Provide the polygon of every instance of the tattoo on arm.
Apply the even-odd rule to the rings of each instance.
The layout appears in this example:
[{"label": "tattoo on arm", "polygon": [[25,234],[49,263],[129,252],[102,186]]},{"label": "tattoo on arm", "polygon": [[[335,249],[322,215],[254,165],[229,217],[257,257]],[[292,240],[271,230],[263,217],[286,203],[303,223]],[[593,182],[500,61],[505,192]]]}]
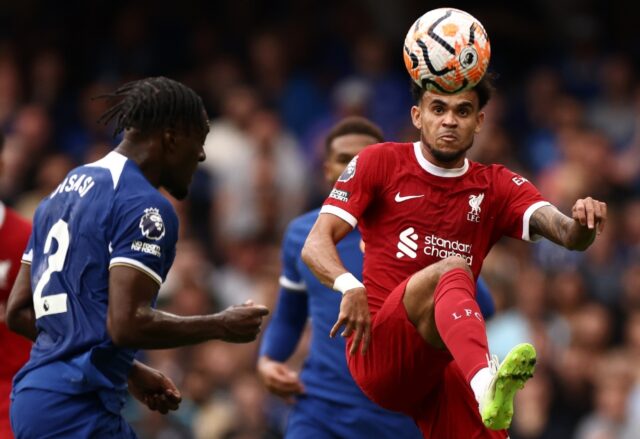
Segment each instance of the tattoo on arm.
[{"label": "tattoo on arm", "polygon": [[595,238],[595,229],[590,230],[586,227],[581,226],[579,222],[565,215],[553,206],[545,206],[536,210],[531,217],[530,222],[530,233],[540,235],[559,245],[571,250],[585,250],[592,243]]},{"label": "tattoo on arm", "polygon": [[552,206],[545,206],[536,210],[531,217],[530,222],[530,233],[540,235],[559,245],[566,246],[569,244],[569,239],[570,233],[575,221],[571,218],[563,214]]}]

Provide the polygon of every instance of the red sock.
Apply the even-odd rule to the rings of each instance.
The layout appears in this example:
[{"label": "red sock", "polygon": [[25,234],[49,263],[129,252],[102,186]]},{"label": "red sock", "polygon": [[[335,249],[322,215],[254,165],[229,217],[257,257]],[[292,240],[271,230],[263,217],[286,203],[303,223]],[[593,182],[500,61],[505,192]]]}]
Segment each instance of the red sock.
[{"label": "red sock", "polygon": [[459,268],[450,271],[442,276],[434,292],[435,310],[435,321],[440,336],[459,367],[468,381],[481,369],[487,366],[487,356],[489,352],[484,319],[475,298],[475,283],[465,270]]}]

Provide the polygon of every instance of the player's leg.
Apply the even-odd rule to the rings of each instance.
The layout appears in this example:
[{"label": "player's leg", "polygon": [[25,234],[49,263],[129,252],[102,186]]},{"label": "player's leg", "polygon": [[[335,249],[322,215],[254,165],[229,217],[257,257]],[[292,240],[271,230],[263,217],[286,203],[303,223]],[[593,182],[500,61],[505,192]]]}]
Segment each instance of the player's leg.
[{"label": "player's leg", "polygon": [[106,410],[97,395],[93,394],[70,395],[36,389],[23,389],[15,395],[12,402],[10,415],[12,428],[16,439],[42,439],[64,438],[136,439],[135,434],[122,417]]},{"label": "player's leg", "polygon": [[339,438],[352,439],[369,439],[373,438],[380,439],[419,439],[424,438],[414,420],[407,416],[402,414],[384,410],[380,408],[350,406],[341,408],[342,414],[337,418],[334,426],[334,430]]},{"label": "player's leg", "polygon": [[289,416],[285,439],[399,439],[418,439],[423,437],[414,421],[409,417],[368,404],[364,407],[339,403],[310,396],[306,396],[298,399]]},{"label": "player's leg", "polygon": [[68,395],[36,389],[23,389],[17,393],[12,401],[10,414],[12,427],[16,439],[27,439],[65,437],[83,437],[86,427],[90,423],[85,416],[79,416],[77,405],[69,403]]},{"label": "player's leg", "polygon": [[455,362],[451,362],[446,368],[442,376],[441,384],[436,392],[432,395],[433,403],[418,421],[425,437],[443,439],[457,439],[461,438],[478,439],[505,439],[508,435],[506,430],[490,430],[483,425],[479,414],[477,405],[472,392],[462,373]]},{"label": "player's leg", "polygon": [[535,352],[531,345],[517,345],[500,367],[498,373],[489,366],[489,352],[484,321],[479,307],[475,299],[475,285],[472,274],[465,261],[457,257],[449,257],[418,272],[408,282],[403,300],[408,316],[424,340],[431,345],[438,348],[445,348],[450,352],[474,393],[475,398],[482,406],[483,423],[491,428],[500,429],[507,428],[511,420],[513,395],[532,374],[535,361]]},{"label": "player's leg", "polygon": [[487,366],[488,345],[484,321],[475,297],[475,287],[472,274],[464,260],[458,257],[449,257],[414,274],[408,282],[403,300],[409,318],[425,341],[437,348],[449,350],[468,380],[481,369]]},{"label": "player's leg", "polygon": [[387,297],[382,306],[372,319],[371,340],[368,351],[365,355],[358,354],[348,355],[353,336],[347,340],[347,363],[354,380],[369,399],[385,409],[407,415],[414,418],[419,414],[424,413],[423,406],[430,404],[429,396],[439,385],[443,371],[452,360],[452,356],[445,349],[437,349],[426,343],[414,324],[410,321],[403,303],[403,299],[409,278],[397,286]]},{"label": "player's leg", "polygon": [[326,425],[332,422],[332,418],[326,411],[331,408],[326,407],[326,403],[316,398],[305,396],[297,397],[296,403],[292,408],[288,418],[285,435],[285,439],[336,439]]}]

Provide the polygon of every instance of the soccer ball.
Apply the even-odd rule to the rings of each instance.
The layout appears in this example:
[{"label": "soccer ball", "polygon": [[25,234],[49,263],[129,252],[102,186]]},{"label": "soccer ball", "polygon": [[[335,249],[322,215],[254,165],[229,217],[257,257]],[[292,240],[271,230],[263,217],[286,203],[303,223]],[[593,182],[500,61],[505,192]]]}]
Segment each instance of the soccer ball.
[{"label": "soccer ball", "polygon": [[415,21],[409,30],[405,39],[403,54],[406,68],[414,81],[426,90],[441,93],[455,93],[472,88],[480,81],[486,72],[490,58],[490,44],[488,36],[482,24],[472,16],[464,11],[452,8],[440,8],[429,11]]}]

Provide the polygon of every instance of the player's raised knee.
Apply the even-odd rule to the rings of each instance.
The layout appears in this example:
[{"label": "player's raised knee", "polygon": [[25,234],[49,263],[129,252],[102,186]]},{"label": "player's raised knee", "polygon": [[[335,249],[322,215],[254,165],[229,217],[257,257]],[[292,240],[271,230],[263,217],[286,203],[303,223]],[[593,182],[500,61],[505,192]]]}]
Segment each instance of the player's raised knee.
[{"label": "player's raised knee", "polygon": [[440,261],[441,267],[441,276],[450,271],[457,269],[461,269],[465,271],[469,276],[473,278],[473,274],[469,266],[463,258],[456,256],[450,256]]},{"label": "player's raised knee", "polygon": [[425,299],[430,299],[441,278],[446,274],[456,269],[463,269],[473,280],[473,275],[471,269],[462,258],[456,256],[452,256],[441,260],[431,265],[424,268],[413,275],[408,284],[405,295],[410,296],[417,296],[416,298],[420,303]]}]

